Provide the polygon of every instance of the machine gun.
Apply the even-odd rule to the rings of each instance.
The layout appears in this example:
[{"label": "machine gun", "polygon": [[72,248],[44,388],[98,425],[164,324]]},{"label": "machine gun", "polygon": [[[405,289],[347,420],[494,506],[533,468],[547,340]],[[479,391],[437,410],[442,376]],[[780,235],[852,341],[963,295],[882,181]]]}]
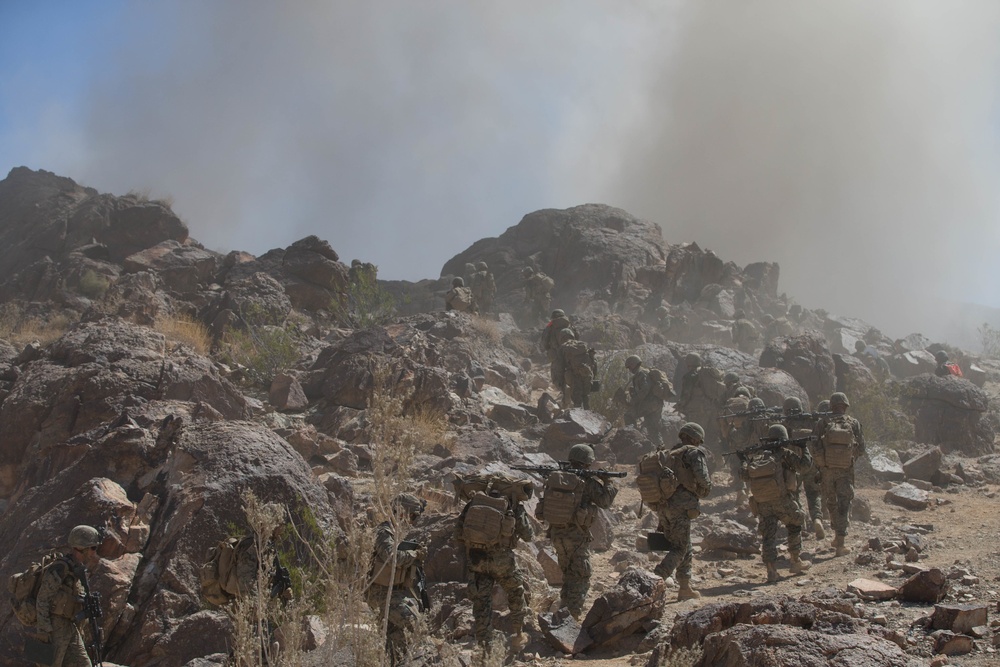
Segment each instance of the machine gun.
[{"label": "machine gun", "polygon": [[723,452],[723,456],[737,455],[741,460],[745,460],[754,453],[760,451],[773,451],[785,446],[806,446],[809,442],[817,440],[817,436],[812,435],[793,439],[765,438],[761,438],[757,444],[751,445],[739,450],[735,450],[727,452]]},{"label": "machine gun", "polygon": [[101,624],[102,614],[100,593],[91,590],[85,569],[81,567],[79,578],[83,586],[85,594],[83,602],[83,614],[87,617],[91,635],[90,649],[93,656],[93,664],[97,667],[101,667],[103,663],[103,630]]},{"label": "machine gun", "polygon": [[572,463],[568,461],[559,461],[557,467],[549,466],[511,466],[512,469],[526,472],[535,473],[545,477],[557,471],[564,471],[573,473],[582,478],[591,477],[597,477],[602,479],[613,478],[623,478],[627,476],[628,472],[619,472],[600,469],[593,470],[574,467]]},{"label": "machine gun", "polygon": [[833,414],[832,412],[815,412],[813,413],[801,412],[789,414],[780,413],[772,415],[763,415],[751,418],[751,421],[794,422],[815,422],[822,418],[827,417]]},{"label": "machine gun", "polygon": [[292,589],[292,583],[289,569],[281,564],[277,554],[275,553],[273,563],[273,574],[271,579],[270,594],[272,598],[280,598],[284,592]]}]

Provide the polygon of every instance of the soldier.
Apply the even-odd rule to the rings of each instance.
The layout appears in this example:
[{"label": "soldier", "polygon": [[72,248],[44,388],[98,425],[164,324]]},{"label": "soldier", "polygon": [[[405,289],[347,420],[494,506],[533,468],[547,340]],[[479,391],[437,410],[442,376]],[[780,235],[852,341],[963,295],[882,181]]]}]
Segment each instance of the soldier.
[{"label": "soldier", "polygon": [[562,309],[554,309],[551,314],[551,319],[544,329],[541,338],[541,347],[550,361],[550,375],[553,385],[561,388],[563,384],[562,369],[559,363],[559,347],[558,334],[562,330],[570,327],[570,322],[565,313]]},{"label": "soldier", "polygon": [[[736,388],[734,396],[726,401],[724,413],[718,419],[722,441],[728,452],[732,453],[740,451],[756,441],[756,422],[752,422],[751,400],[755,408],[764,414],[763,400],[756,398],[751,399],[749,390],[741,386]],[[746,498],[744,484],[740,477],[740,460],[734,453],[728,457],[732,482],[732,487],[737,493],[737,503],[743,502]]]},{"label": "soldier", "polygon": [[666,555],[653,571],[665,579],[676,573],[679,587],[678,601],[702,597],[690,585],[693,551],[690,534],[692,520],[700,514],[699,499],[706,497],[711,491],[712,487],[704,450],[701,446],[704,441],[704,429],[696,423],[688,422],[681,427],[678,435],[680,442],[670,450],[672,459],[677,462],[674,471],[679,484],[673,494],[652,508],[657,512],[660,522],[659,531],[664,534],[668,548]]},{"label": "soldier", "polygon": [[525,295],[530,316],[537,320],[544,318],[544,313],[548,312],[554,280],[541,271],[536,272],[530,267],[525,266],[521,272],[525,280]]},{"label": "soldier", "polygon": [[788,533],[788,550],[792,573],[799,574],[809,569],[810,564],[801,560],[801,534],[804,515],[798,501],[796,475],[812,467],[812,458],[808,446],[789,445],[787,429],[782,425],[776,424],[769,427],[767,439],[778,443],[766,449],[758,449],[747,455],[741,455],[741,478],[750,486],[750,510],[759,520],[758,527],[762,540],[762,560],[766,567],[768,582],[776,582],[779,578],[776,566],[777,556],[777,527],[779,521],[785,525]]},{"label": "soldier", "polygon": [[37,628],[41,641],[52,644],[54,649],[53,667],[91,667],[92,663],[89,657],[81,634],[76,622],[84,608],[86,569],[95,566],[98,562],[97,548],[102,542],[99,531],[90,525],[78,525],[70,531],[67,541],[70,550],[48,566],[42,574],[36,599]]},{"label": "soldier", "polygon": [[[385,621],[388,608],[386,649],[391,665],[399,664],[406,652],[405,634],[414,630],[419,613],[426,611],[426,602],[418,588],[423,562],[426,556],[426,549],[415,542],[400,542],[396,538],[393,522],[386,520],[377,527],[370,574],[371,582],[367,592],[367,603],[379,615],[380,623]],[[417,522],[426,507],[426,501],[410,493],[403,493],[392,501],[392,510],[401,528],[409,528]]]},{"label": "soldier", "polygon": [[731,330],[734,345],[741,351],[748,354],[753,354],[760,342],[760,330],[745,316],[744,311],[741,310],[736,312]]},{"label": "soldier", "polygon": [[854,464],[857,458],[866,454],[861,423],[846,414],[849,403],[845,393],[838,392],[831,395],[830,406],[832,414],[822,417],[816,427],[817,442],[816,451],[816,463],[821,475],[823,504],[830,512],[831,526],[835,533],[832,545],[836,551],[836,556],[846,555],[845,538],[848,532],[850,508],[854,495]]},{"label": "soldier", "polygon": [[963,373],[961,369],[957,364],[950,362],[948,354],[943,350],[938,350],[935,354],[935,358],[937,362],[937,366],[934,372],[936,376],[945,377],[952,375],[958,377],[963,377]]},{"label": "soldier", "polygon": [[529,594],[525,577],[517,565],[514,555],[514,549],[519,539],[527,541],[532,538],[533,532],[522,504],[507,498],[503,515],[512,520],[513,532],[489,544],[474,541],[472,527],[483,527],[478,519],[469,522],[470,529],[466,531],[466,517],[477,508],[480,501],[492,502],[497,501],[502,503],[504,499],[479,493],[467,503],[457,521],[454,532],[454,540],[464,544],[467,552],[466,562],[469,577],[468,596],[472,600],[474,619],[474,633],[478,644],[488,652],[492,647],[492,602],[494,585],[499,584],[506,593],[513,636],[511,647],[518,652],[526,646],[528,638],[523,629],[528,607]]},{"label": "soldier", "polygon": [[[825,538],[825,530],[822,520],[822,509],[821,505],[822,491],[819,472],[815,464],[814,456],[810,450],[809,467],[797,472],[798,479],[805,494],[808,513],[812,529],[817,539],[821,540]],[[795,439],[812,435],[816,426],[817,418],[803,416],[801,400],[796,397],[787,397],[783,404],[783,421],[787,429],[791,431],[791,437]]]},{"label": "soldier", "polygon": [[464,281],[461,277],[455,277],[452,281],[452,288],[446,294],[446,311],[454,311],[473,313],[477,312],[475,300],[471,290],[465,286]]},{"label": "soldier", "polygon": [[665,397],[674,394],[668,382],[658,370],[653,378],[653,372],[642,367],[641,359],[636,355],[630,355],[624,360],[625,367],[632,375],[625,392],[626,412],[626,423],[637,423],[641,420],[643,429],[653,444],[658,447],[663,446],[664,428],[662,420],[662,412]]},{"label": "soldier", "polygon": [[721,437],[716,418],[724,408],[724,397],[725,386],[722,379],[723,375],[719,370],[709,366],[703,366],[702,359],[698,353],[689,353],[685,358],[687,370],[681,380],[680,396],[675,407],[690,421],[700,424],[705,424],[705,443],[718,454]]},{"label": "soldier", "polygon": [[559,364],[563,374],[563,407],[567,409],[577,406],[589,409],[589,395],[597,369],[594,350],[581,341],[576,340],[576,336],[572,329],[566,328],[560,330],[557,337],[559,341]]},{"label": "soldier", "polygon": [[496,286],[494,276],[489,270],[486,262],[481,261],[476,264],[477,271],[474,273],[470,286],[480,313],[492,312],[496,291]]},{"label": "soldier", "polygon": [[[536,518],[550,522],[547,534],[553,544],[563,576],[563,582],[560,594],[560,601],[576,619],[580,618],[589,589],[592,572],[589,547],[591,539],[590,527],[595,517],[596,508],[609,509],[618,491],[612,479],[601,480],[593,476],[578,477],[570,473],[578,485],[582,484],[582,493],[578,498],[574,495],[576,507],[565,513],[572,518],[566,523],[555,518],[554,507],[547,513],[544,506],[547,500],[551,506],[556,500],[542,496],[535,510]],[[589,469],[595,460],[595,453],[588,444],[576,444],[569,449],[568,458],[573,469]]]}]

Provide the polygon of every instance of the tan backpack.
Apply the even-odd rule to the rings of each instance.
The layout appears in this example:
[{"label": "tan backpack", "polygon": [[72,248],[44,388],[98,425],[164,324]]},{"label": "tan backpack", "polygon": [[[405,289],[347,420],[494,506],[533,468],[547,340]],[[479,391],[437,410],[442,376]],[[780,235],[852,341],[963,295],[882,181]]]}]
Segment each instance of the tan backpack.
[{"label": "tan backpack", "polygon": [[216,545],[210,548],[206,556],[204,564],[199,568],[199,576],[203,598],[214,605],[224,605],[234,598],[240,595],[239,583],[237,571],[237,564],[240,554],[253,547],[253,537],[233,537],[221,541]]},{"label": "tan backpack", "polygon": [[648,453],[642,457],[637,465],[637,472],[636,481],[642,502],[650,506],[654,506],[661,502],[668,500],[676,491],[679,485],[679,480],[672,467],[673,463],[669,450],[660,450]]},{"label": "tan backpack", "polygon": [[50,565],[62,559],[65,563],[65,557],[57,553],[52,553],[44,556],[41,561],[32,563],[25,571],[11,575],[8,582],[9,599],[12,610],[19,621],[26,627],[34,626],[37,621],[36,599],[43,573]]},{"label": "tan backpack", "polygon": [[[757,503],[771,502],[779,500],[789,492],[789,478],[782,464],[782,458],[780,452],[766,451],[752,457],[747,464],[748,483],[750,492]],[[790,477],[794,479],[794,474]]]},{"label": "tan backpack", "polygon": [[514,534],[516,522],[514,514],[514,504],[504,495],[495,496],[479,492],[473,494],[464,511],[464,520],[462,528],[462,539],[468,549],[489,549],[497,547],[513,547],[515,542]]},{"label": "tan backpack", "polygon": [[456,475],[455,479],[452,483],[456,498],[462,502],[468,502],[477,493],[484,493],[488,495],[504,495],[512,502],[524,502],[531,498],[534,488],[531,480],[503,473],[478,473],[464,477]]},{"label": "tan backpack", "polygon": [[850,420],[833,418],[827,422],[827,427],[823,436],[823,450],[820,465],[832,469],[849,469],[853,464],[856,441]]},{"label": "tan backpack", "polygon": [[[371,576],[373,585],[412,588],[417,576],[417,566],[415,562],[408,565],[398,565],[394,568],[377,556],[373,560]],[[404,542],[397,545],[397,550],[405,550],[410,547],[416,549],[418,545],[412,542]]]},{"label": "tan backpack", "polygon": [[552,526],[580,525],[584,527],[586,521],[582,514],[583,510],[582,506],[585,484],[583,479],[569,471],[560,470],[549,474],[546,480],[543,492],[543,507],[542,518]]}]

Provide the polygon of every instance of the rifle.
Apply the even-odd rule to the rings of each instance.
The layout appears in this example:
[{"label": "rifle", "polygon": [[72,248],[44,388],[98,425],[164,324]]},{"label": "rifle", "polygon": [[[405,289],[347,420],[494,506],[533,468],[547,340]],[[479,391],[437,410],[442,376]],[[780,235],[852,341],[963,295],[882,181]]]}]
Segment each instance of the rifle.
[{"label": "rifle", "polygon": [[572,463],[568,461],[559,461],[557,467],[549,466],[511,466],[511,469],[539,474],[544,477],[546,477],[554,472],[561,471],[570,472],[584,478],[589,477],[597,477],[602,479],[613,478],[623,478],[627,476],[628,472],[622,472],[610,471],[602,469],[593,470],[573,467]]},{"label": "rifle", "polygon": [[[431,610],[431,602],[427,591],[426,578],[423,565],[421,561],[416,562],[420,564],[415,565],[415,575],[414,588],[417,593],[421,612],[425,612]],[[397,551],[419,550],[420,546],[416,541],[408,540],[404,540],[397,545]]]},{"label": "rifle", "polygon": [[817,421],[822,418],[830,416],[833,412],[815,412],[813,413],[801,412],[786,415],[782,413],[771,416],[762,416],[751,418],[751,421],[775,421],[780,422],[813,421]]},{"label": "rifle", "polygon": [[761,438],[757,444],[750,445],[740,450],[735,450],[727,452],[723,452],[723,456],[737,455],[743,461],[751,454],[758,451],[773,451],[784,446],[804,446],[809,442],[817,440],[817,436],[811,435],[794,439]]},{"label": "rifle", "polygon": [[91,591],[85,568],[81,568],[80,580],[83,586],[85,594],[83,604],[83,612],[88,619],[92,637],[90,648],[94,658],[94,666],[101,667],[103,662],[103,630],[101,626],[101,620],[102,614],[100,593]]},{"label": "rifle", "polygon": [[274,572],[271,579],[270,594],[271,598],[278,598],[287,590],[292,590],[292,583],[289,569],[281,564],[277,554],[274,554],[273,567]]}]

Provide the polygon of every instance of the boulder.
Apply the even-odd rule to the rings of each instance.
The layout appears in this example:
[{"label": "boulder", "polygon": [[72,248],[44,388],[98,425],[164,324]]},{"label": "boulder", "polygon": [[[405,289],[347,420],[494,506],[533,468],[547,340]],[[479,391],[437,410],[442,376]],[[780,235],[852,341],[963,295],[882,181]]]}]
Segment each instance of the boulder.
[{"label": "boulder", "polygon": [[895,486],[886,492],[884,498],[885,502],[897,505],[904,508],[918,511],[923,510],[930,506],[931,502],[927,492],[917,488],[913,485],[908,483],[903,483]]},{"label": "boulder", "polygon": [[565,654],[572,655],[582,653],[594,644],[588,633],[583,628],[579,622],[572,616],[566,608],[562,608],[554,613],[545,613],[538,616],[539,626],[546,640],[555,649]]},{"label": "boulder", "polygon": [[936,367],[936,362],[932,354],[922,349],[921,350],[911,351],[890,356],[887,361],[894,376],[900,378],[909,378],[928,373],[932,373]]},{"label": "boulder", "polygon": [[966,635],[953,633],[946,630],[943,630],[933,633],[934,638],[934,653],[950,656],[963,655],[972,652],[974,645],[973,638]]},{"label": "boulder", "polygon": [[609,431],[609,425],[606,419],[598,413],[580,408],[573,408],[547,426],[542,439],[542,445],[544,449],[558,459],[564,459],[568,450],[573,444],[584,443],[596,443]]},{"label": "boulder", "polygon": [[789,373],[805,390],[813,404],[826,399],[836,390],[835,364],[825,338],[817,332],[809,332],[799,336],[775,338],[768,342],[761,355],[759,363],[761,367],[779,368]]},{"label": "boulder", "polygon": [[907,478],[934,482],[940,470],[943,455],[940,447],[933,447],[909,459],[903,463],[903,470]]},{"label": "boulder", "polygon": [[848,584],[848,590],[865,600],[871,600],[880,601],[893,599],[897,593],[897,589],[881,582],[860,578],[852,581]]},{"label": "boulder", "polygon": [[903,386],[903,403],[914,420],[916,441],[940,446],[944,453],[959,452],[971,455],[987,454],[993,451],[994,429],[986,415],[989,403],[986,393],[967,380],[951,376],[946,377],[924,374],[906,380]]},{"label": "boulder", "polygon": [[851,354],[832,354],[835,366],[836,390],[847,393],[849,396],[856,393],[868,391],[879,384],[871,369],[860,359]]},{"label": "boulder", "polygon": [[133,254],[123,260],[123,268],[126,273],[137,273],[143,271],[154,272],[167,288],[180,294],[193,293],[212,282],[222,259],[221,255],[190,244],[183,244],[175,240],[166,240]]},{"label": "boulder", "polygon": [[703,551],[726,551],[741,554],[759,554],[759,544],[757,534],[745,526],[731,519],[725,519],[721,520],[716,517],[706,517],[705,524],[701,528],[703,535],[701,543]]},{"label": "boulder", "polygon": [[646,570],[630,568],[619,579],[614,587],[597,598],[581,624],[594,642],[595,647],[609,645],[640,630],[646,623],[660,618],[666,602],[666,585],[663,579]]},{"label": "boulder", "polygon": [[934,568],[928,570],[916,572],[899,587],[899,598],[903,601],[929,603],[936,603],[945,597],[949,588],[947,578],[940,569]]},{"label": "boulder", "polygon": [[285,373],[277,373],[273,379],[269,391],[268,402],[279,411],[298,412],[308,408],[308,400],[296,376]]},{"label": "boulder", "polygon": [[885,450],[884,452],[872,455],[870,461],[872,471],[876,478],[883,481],[892,481],[896,482],[903,481],[905,476],[903,466],[900,462],[898,453],[894,450]]},{"label": "boulder", "polygon": [[961,634],[967,633],[973,628],[986,625],[988,620],[988,610],[986,605],[980,604],[936,604],[931,619],[931,627],[935,629],[942,629]]}]

